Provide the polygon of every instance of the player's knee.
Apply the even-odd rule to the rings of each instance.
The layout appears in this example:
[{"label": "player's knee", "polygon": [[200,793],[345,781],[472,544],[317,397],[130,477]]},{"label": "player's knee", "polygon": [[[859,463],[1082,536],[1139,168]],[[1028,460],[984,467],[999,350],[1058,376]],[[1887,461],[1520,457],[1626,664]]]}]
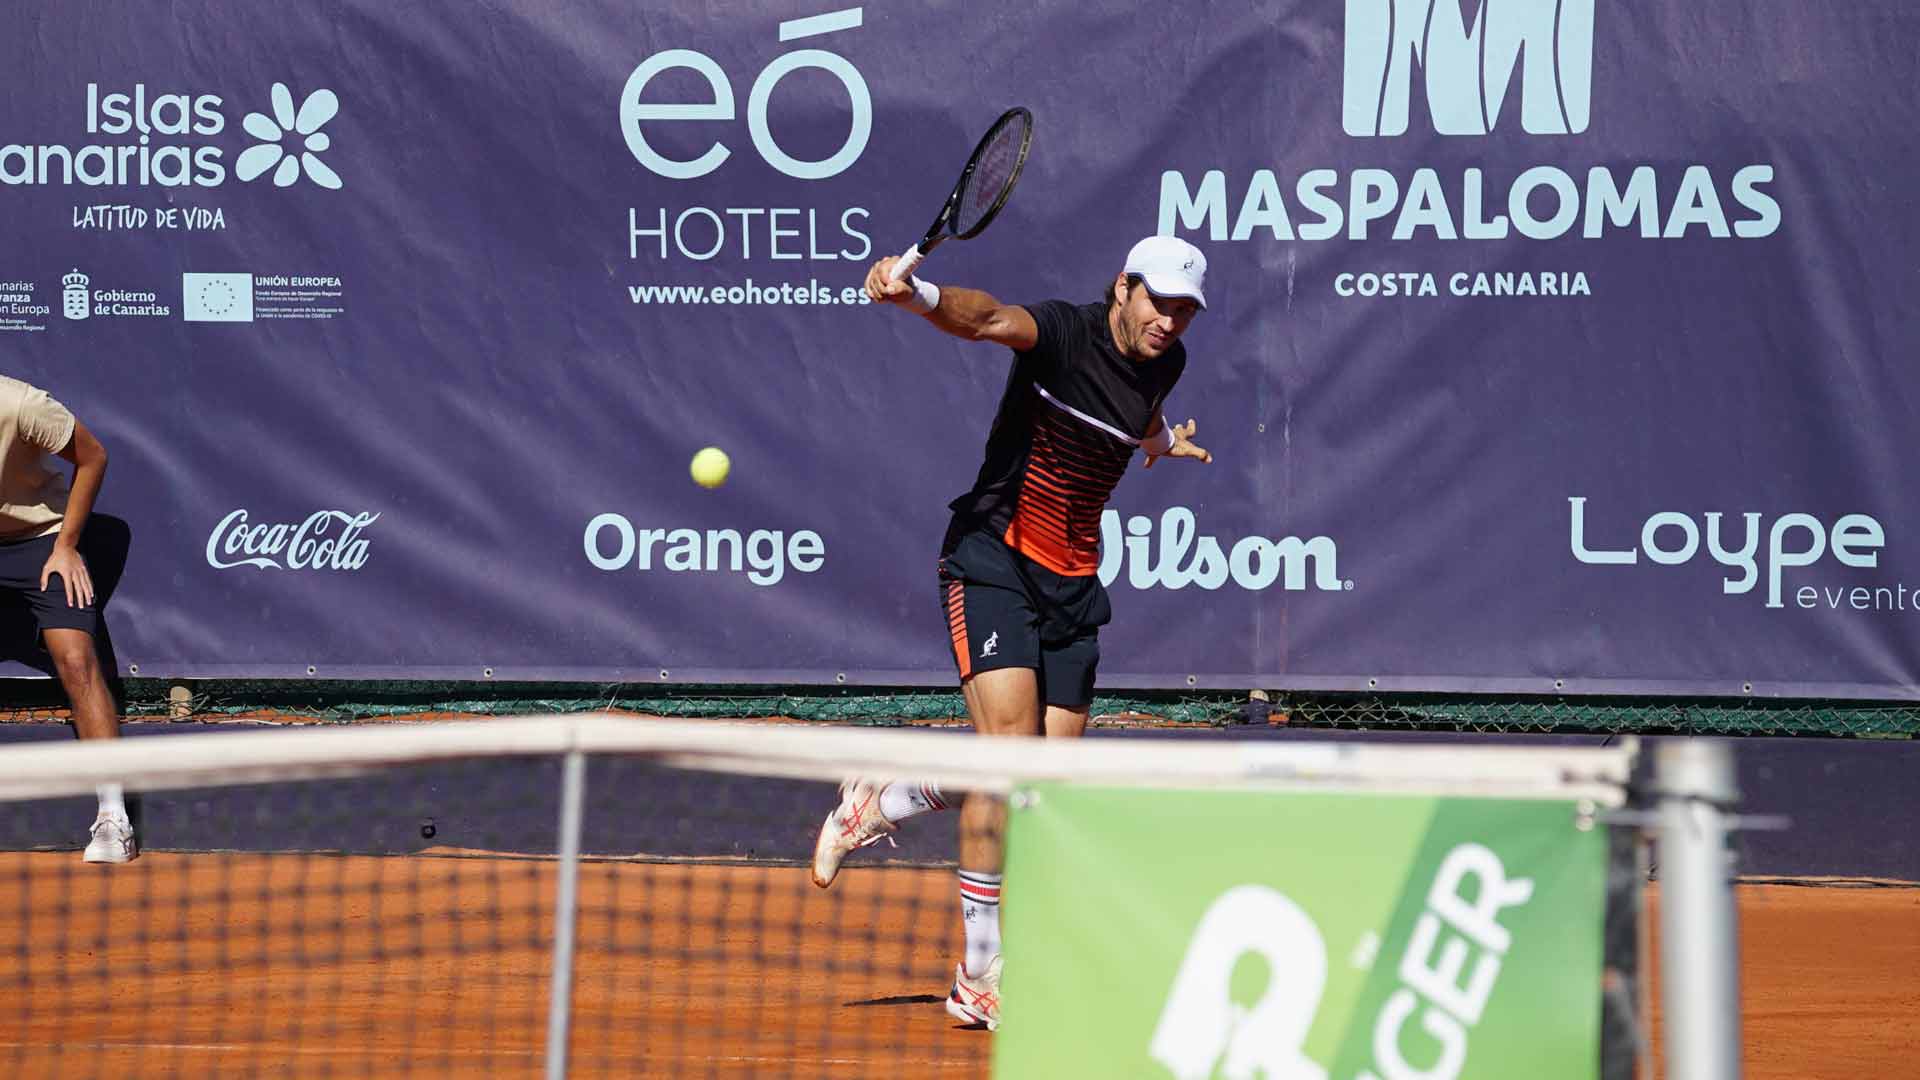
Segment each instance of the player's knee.
[{"label": "player's knee", "polygon": [[89,681],[99,670],[98,660],[92,639],[89,635],[77,631],[64,633],[47,633],[45,644],[57,672],[63,681],[70,682],[77,680]]},{"label": "player's knee", "polygon": [[1084,706],[1072,707],[1049,705],[1046,709],[1044,720],[1044,734],[1053,737],[1077,737],[1083,735],[1089,721],[1090,707]]}]

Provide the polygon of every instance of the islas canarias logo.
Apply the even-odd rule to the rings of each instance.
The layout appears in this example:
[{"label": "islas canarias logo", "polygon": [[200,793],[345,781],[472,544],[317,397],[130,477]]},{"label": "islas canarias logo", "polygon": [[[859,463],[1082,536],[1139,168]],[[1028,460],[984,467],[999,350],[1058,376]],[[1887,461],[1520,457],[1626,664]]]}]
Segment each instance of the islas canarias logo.
[{"label": "islas canarias logo", "polygon": [[[226,101],[220,94],[187,92],[137,83],[128,89],[88,82],[83,105],[83,142],[16,142],[0,145],[0,186],[144,186],[212,188],[224,184],[229,176],[228,155],[232,149]],[[276,187],[290,187],[303,178],[322,188],[336,190],[345,186],[342,177],[323,156],[333,147],[331,137],[324,129],[341,109],[334,90],[316,87],[297,102],[289,83],[275,81],[268,92],[267,110],[247,112],[240,127],[253,142],[233,161],[232,175],[245,182],[270,177]]]}]

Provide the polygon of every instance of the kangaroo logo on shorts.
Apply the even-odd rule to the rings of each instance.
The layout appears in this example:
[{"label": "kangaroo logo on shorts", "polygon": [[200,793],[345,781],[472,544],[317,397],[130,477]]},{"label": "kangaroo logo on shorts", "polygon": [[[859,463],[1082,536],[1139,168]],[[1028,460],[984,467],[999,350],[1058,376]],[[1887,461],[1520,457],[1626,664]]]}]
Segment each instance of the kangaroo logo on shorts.
[{"label": "kangaroo logo on shorts", "polygon": [[997,650],[998,635],[996,631],[989,635],[989,636],[983,643],[980,655],[984,658],[994,656]]}]

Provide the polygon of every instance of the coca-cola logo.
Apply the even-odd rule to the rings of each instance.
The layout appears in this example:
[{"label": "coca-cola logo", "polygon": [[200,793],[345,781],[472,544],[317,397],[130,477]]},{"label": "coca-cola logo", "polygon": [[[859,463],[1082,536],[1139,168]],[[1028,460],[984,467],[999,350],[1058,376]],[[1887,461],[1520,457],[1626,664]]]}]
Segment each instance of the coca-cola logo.
[{"label": "coca-cola logo", "polygon": [[218,569],[246,566],[294,570],[358,570],[368,559],[368,542],[360,533],[381,515],[330,510],[318,510],[299,523],[252,523],[246,509],[236,509],[224,517],[215,528],[207,541],[206,556],[209,565]]}]

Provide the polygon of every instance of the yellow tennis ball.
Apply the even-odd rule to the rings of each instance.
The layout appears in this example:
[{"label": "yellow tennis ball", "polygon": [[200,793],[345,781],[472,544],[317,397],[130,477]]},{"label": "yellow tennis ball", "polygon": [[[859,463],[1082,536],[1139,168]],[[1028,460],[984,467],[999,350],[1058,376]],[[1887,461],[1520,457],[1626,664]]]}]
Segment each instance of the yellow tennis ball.
[{"label": "yellow tennis ball", "polygon": [[702,486],[710,489],[719,487],[726,481],[730,468],[730,460],[727,454],[717,447],[706,447],[697,452],[692,459],[690,470],[693,480]]}]

